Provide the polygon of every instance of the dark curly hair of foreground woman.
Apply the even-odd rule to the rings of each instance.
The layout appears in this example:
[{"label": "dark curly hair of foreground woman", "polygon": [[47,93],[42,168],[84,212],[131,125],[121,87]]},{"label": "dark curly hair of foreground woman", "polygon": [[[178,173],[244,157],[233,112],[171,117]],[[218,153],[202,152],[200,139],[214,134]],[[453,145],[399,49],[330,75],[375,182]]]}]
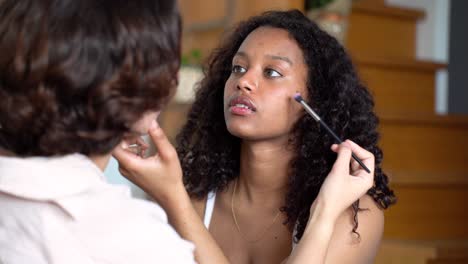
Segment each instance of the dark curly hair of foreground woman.
[{"label": "dark curly hair of foreground woman", "polygon": [[[205,77],[199,85],[194,104],[189,112],[188,119],[177,139],[179,153],[183,167],[185,183],[191,196],[202,199],[211,191],[224,189],[229,182],[238,177],[240,165],[240,139],[228,133],[223,114],[223,95],[225,83],[231,73],[231,65],[233,57],[246,37],[258,27],[265,26],[285,29],[297,43],[303,52],[308,69],[307,89],[308,96],[307,100],[322,118],[341,138],[350,139],[374,154],[376,162],[374,187],[367,192],[381,208],[386,208],[397,201],[388,184],[388,178],[381,170],[382,152],[377,145],[379,135],[377,131],[378,119],[373,111],[374,103],[369,91],[361,83],[350,59],[341,45],[333,38],[319,28],[298,10],[284,12],[272,11],[240,23],[223,41],[210,58],[205,70]],[[308,115],[304,113],[294,126],[290,140],[296,154],[290,163],[288,192],[282,210],[287,216],[286,223],[290,229],[297,228],[296,241],[301,238],[307,223],[311,205],[316,197],[325,178],[330,171],[336,159],[336,155],[329,148],[336,141]],[[357,233],[359,204],[355,202],[354,207],[354,225],[353,232]]]},{"label": "dark curly hair of foreground woman", "polygon": [[[177,11],[172,2],[158,1],[115,1],[111,10],[106,2],[85,0],[81,1],[69,0],[57,1],[35,0],[21,1],[1,0],[0,8],[0,147],[19,156],[49,156],[76,153],[87,155],[108,153],[120,142],[125,133],[130,132],[131,127],[145,112],[159,110],[175,90],[180,60],[180,41],[181,24]],[[163,14],[155,18],[154,9]]]}]

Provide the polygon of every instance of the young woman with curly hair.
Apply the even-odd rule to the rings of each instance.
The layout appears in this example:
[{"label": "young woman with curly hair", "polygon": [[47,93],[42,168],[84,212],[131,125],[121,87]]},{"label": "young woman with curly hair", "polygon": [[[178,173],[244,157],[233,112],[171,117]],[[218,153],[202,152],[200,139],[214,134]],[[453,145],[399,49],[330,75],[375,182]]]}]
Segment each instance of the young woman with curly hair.
[{"label": "young woman with curly hair", "polygon": [[168,223],[164,211],[156,204],[132,198],[128,189],[111,185],[106,182],[103,172],[114,148],[137,142],[141,133],[146,133],[151,124],[175,90],[180,59],[180,19],[175,0],[79,0],[1,0],[0,5],[0,248],[0,264],[27,263],[194,263],[193,245],[182,239]]},{"label": "young woman with curly hair", "polygon": [[[241,23],[229,34],[211,56],[186,123],[177,138],[179,156],[183,173],[183,180],[199,218],[194,217],[183,193],[181,173],[174,173],[174,183],[166,198],[169,215],[178,230],[192,238],[207,236],[202,229],[197,229],[202,219],[213,239],[231,263],[279,263],[285,260],[296,263],[372,263],[378,249],[383,230],[383,210],[396,201],[388,185],[388,179],[381,169],[382,153],[378,147],[377,118],[373,111],[373,100],[369,92],[360,82],[350,59],[338,42],[320,29],[299,11],[283,12],[268,12]],[[150,174],[158,174],[158,169],[149,163],[137,165],[123,159],[122,167],[130,164],[127,176],[152,194],[158,185]],[[334,140],[292,97],[298,91],[339,137],[349,139],[339,147]],[[371,169],[370,175],[351,158],[351,150]],[[159,150],[163,153],[174,153],[167,144]],[[174,156],[173,167],[179,166]],[[211,254],[217,250],[213,245]]]}]

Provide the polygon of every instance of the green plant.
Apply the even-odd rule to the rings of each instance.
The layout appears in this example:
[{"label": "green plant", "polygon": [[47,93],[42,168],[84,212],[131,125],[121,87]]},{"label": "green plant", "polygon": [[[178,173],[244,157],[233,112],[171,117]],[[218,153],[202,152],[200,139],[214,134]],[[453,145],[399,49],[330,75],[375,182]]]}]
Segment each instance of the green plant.
[{"label": "green plant", "polygon": [[182,55],[181,59],[181,63],[183,66],[194,65],[201,65],[202,55],[200,50],[198,49],[192,49],[191,51],[187,53]]}]

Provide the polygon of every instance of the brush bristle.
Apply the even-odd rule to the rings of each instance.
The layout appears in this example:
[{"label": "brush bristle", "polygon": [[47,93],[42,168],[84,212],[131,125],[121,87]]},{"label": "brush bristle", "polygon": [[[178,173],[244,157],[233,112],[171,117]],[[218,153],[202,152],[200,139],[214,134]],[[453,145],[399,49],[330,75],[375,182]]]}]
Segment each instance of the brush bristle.
[{"label": "brush bristle", "polygon": [[294,96],[294,99],[298,102],[304,101],[303,100],[303,98],[302,98],[300,93],[296,93]]}]

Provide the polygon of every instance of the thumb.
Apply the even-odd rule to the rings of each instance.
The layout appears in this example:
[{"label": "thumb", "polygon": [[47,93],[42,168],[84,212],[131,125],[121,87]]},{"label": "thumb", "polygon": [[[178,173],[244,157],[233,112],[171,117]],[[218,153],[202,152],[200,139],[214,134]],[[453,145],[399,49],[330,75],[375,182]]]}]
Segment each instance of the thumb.
[{"label": "thumb", "polygon": [[175,149],[167,137],[164,132],[159,126],[155,120],[153,120],[150,127],[149,132],[150,137],[157,149],[158,155],[162,160],[169,160],[177,156]]},{"label": "thumb", "polygon": [[334,164],[332,168],[332,172],[339,173],[344,173],[349,174],[349,169],[352,153],[351,148],[346,144],[348,143],[344,143],[340,144],[337,151],[338,153],[337,159]]}]

